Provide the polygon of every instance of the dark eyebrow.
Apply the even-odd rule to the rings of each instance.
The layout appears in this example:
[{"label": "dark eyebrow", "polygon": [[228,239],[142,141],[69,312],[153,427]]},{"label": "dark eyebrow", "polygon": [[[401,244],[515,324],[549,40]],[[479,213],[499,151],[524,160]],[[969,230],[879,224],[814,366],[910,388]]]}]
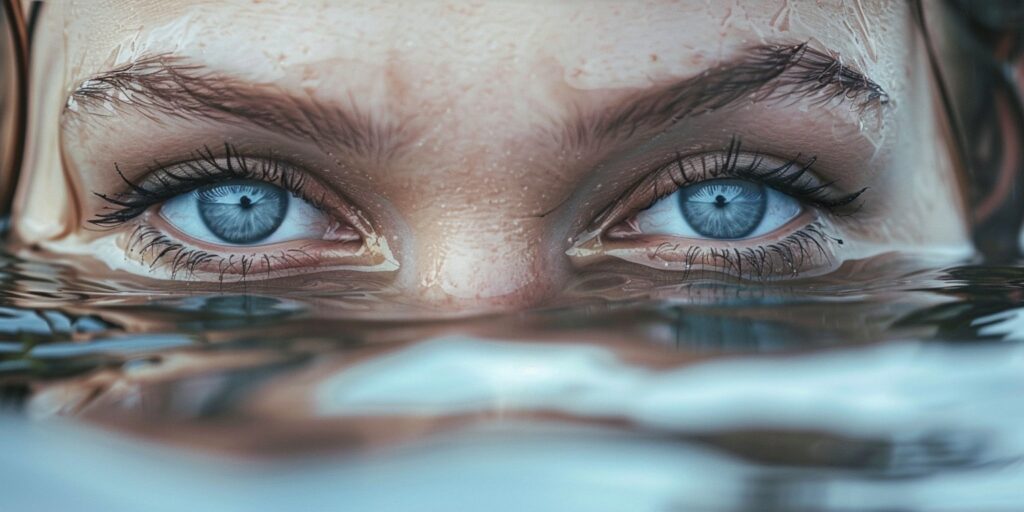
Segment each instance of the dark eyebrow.
[{"label": "dark eyebrow", "polygon": [[197,116],[220,121],[246,121],[267,130],[286,133],[296,138],[358,154],[368,159],[378,160],[390,157],[408,138],[408,133],[393,123],[381,122],[358,108],[354,101],[345,106],[323,104],[309,95],[295,95],[274,84],[250,83],[235,77],[211,72],[206,68],[170,54],[148,56],[92,77],[82,82],[70,95],[64,110],[64,120],[79,120],[83,112],[103,116],[115,109],[133,109],[157,123],[164,123],[167,117],[190,120]]},{"label": "dark eyebrow", "polygon": [[609,109],[578,115],[562,127],[563,132],[555,135],[560,144],[584,151],[649,130],[664,130],[683,119],[724,108],[737,103],[746,98],[753,102],[770,101],[794,101],[810,98],[818,106],[829,106],[851,101],[860,110],[889,104],[889,96],[880,86],[858,70],[843,63],[838,54],[809,48],[806,43],[785,45],[766,45],[754,47],[742,53],[739,57],[693,77],[664,86],[647,89]]},{"label": "dark eyebrow", "polygon": [[[162,116],[189,120],[196,116],[225,121],[240,120],[328,147],[345,150],[375,161],[387,159],[412,139],[404,125],[383,122],[360,110],[354,100],[348,106],[326,105],[309,96],[296,96],[273,84],[249,83],[235,77],[214,73],[204,67],[170,54],[151,55],[84,80],[69,96],[63,119],[79,119],[84,111],[103,116],[114,108],[132,108],[160,124]],[[580,114],[562,126],[554,136],[561,146],[589,151],[632,136],[642,131],[664,129],[685,118],[720,109],[748,98],[752,101],[813,99],[820,105],[850,101],[861,108],[888,104],[890,98],[879,85],[854,68],[844,64],[836,53],[816,50],[802,44],[755,46],[732,60],[700,74],[668,85],[644,90],[609,110]]]}]

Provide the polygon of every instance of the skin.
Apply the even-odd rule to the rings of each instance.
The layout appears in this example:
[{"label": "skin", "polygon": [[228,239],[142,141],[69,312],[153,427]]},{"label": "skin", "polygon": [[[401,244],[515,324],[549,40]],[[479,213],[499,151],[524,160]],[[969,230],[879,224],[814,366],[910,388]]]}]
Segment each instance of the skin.
[{"label": "skin", "polygon": [[[39,94],[34,102],[25,176],[16,193],[14,237],[27,250],[63,256],[100,275],[139,275],[142,289],[173,290],[185,278],[196,291],[234,285],[235,279],[175,275],[125,256],[128,227],[101,231],[89,223],[107,205],[93,193],[115,194],[126,186],[114,170],[115,164],[134,179],[154,161],[181,161],[202,146],[236,145],[245,154],[269,147],[300,162],[325,188],[368,226],[367,248],[348,251],[316,286],[389,291],[400,303],[446,312],[519,309],[554,301],[576,282],[597,275],[673,287],[690,279],[678,259],[655,254],[665,240],[606,241],[600,234],[602,213],[645,206],[619,204],[631,186],[673,155],[720,151],[734,138],[783,162],[799,155],[815,155],[814,174],[847,194],[867,187],[857,212],[843,217],[819,212],[827,226],[829,257],[804,269],[803,276],[825,275],[847,262],[893,252],[960,257],[970,252],[958,183],[924,59],[924,50],[904,2],[667,2],[494,2],[481,4],[344,2],[102,2],[48,7],[34,68]],[[122,101],[102,115],[99,107],[68,111],[68,99],[88,79],[149,56],[171,54],[256,87],[273,88],[326,104],[367,113],[397,134],[402,148],[355,157],[338,145],[286,136],[276,130],[232,121],[144,115]],[[552,136],[579,114],[596,116],[653,89],[696,76],[741,57],[753,45],[797,42],[837,56],[884,89],[890,101],[881,106],[849,101],[824,104],[816,96],[780,101],[744,101],[664,127],[580,148]],[[297,290],[314,286],[298,277],[315,269],[298,267],[275,277],[250,276],[247,289],[264,285]],[[766,281],[793,279],[789,273],[774,272]],[[769,244],[783,232],[746,245]]]}]

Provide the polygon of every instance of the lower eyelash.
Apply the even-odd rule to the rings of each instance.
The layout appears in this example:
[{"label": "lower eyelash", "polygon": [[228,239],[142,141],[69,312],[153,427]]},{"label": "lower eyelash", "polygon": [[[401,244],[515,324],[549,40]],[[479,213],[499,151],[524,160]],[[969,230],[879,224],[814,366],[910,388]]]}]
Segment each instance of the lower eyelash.
[{"label": "lower eyelash", "polygon": [[[825,246],[832,244],[843,245],[843,240],[827,234],[821,222],[814,222],[788,235],[785,239],[766,245],[746,248],[720,249],[694,245],[688,248],[684,255],[682,272],[684,280],[699,279],[705,274],[721,275],[723,273],[720,269],[742,281],[766,281],[779,277],[798,277],[810,259],[820,258],[827,263],[832,263],[832,256]],[[697,271],[700,275],[692,275]]]},{"label": "lower eyelash", "polygon": [[135,254],[139,261],[148,265],[151,270],[161,265],[168,265],[172,280],[179,276],[192,277],[201,267],[214,266],[221,282],[229,275],[238,275],[241,283],[255,270],[266,273],[269,278],[273,273],[276,265],[302,266],[315,264],[315,258],[301,249],[281,250],[274,254],[246,255],[230,255],[226,256],[189,247],[171,238],[156,228],[146,225],[139,225],[130,233],[126,246],[126,254]]}]

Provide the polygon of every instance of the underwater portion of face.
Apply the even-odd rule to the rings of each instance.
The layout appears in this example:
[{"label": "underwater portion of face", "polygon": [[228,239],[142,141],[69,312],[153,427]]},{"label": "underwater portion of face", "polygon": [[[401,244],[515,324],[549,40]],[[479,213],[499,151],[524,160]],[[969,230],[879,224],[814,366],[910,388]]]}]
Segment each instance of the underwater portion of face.
[{"label": "underwater portion of face", "polygon": [[969,253],[965,210],[921,40],[905,1],[780,1],[514,2],[131,2],[47,5],[34,58],[34,78],[43,92],[33,103],[28,166],[18,190],[13,233],[26,250],[47,252],[92,272],[151,290],[240,288],[302,294],[367,293],[386,299],[379,302],[442,311],[517,309],[572,298],[606,297],[669,289],[681,295],[722,283],[764,288],[791,286],[826,276],[855,281],[879,270],[863,263],[884,255],[962,256]]}]

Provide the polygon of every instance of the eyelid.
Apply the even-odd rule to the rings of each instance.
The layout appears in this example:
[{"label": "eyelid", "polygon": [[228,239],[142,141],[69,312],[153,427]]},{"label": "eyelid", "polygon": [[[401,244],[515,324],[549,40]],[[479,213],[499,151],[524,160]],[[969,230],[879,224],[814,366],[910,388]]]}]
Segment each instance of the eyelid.
[{"label": "eyelid", "polygon": [[[114,164],[125,186],[110,194],[94,193],[108,203],[108,211],[95,215],[89,222],[96,226],[111,229],[128,226],[121,234],[122,249],[135,256],[131,260],[139,266],[139,273],[161,271],[163,279],[179,279],[223,282],[226,276],[232,275],[243,281],[259,276],[259,280],[311,272],[334,271],[357,272],[391,272],[399,267],[385,238],[377,233],[370,221],[344,194],[326,185],[313,173],[270,152],[265,156],[247,156],[226,143],[222,152],[215,152],[207,147],[192,153],[191,158],[170,164],[156,162],[141,173],[141,178],[132,181]],[[219,246],[198,240],[163,221],[155,209],[175,197],[189,193],[205,185],[239,179],[258,180],[277,185],[320,209],[324,215],[336,222],[322,239],[295,240],[262,246]]]},{"label": "eyelid", "polygon": [[844,193],[837,189],[835,182],[823,181],[812,169],[816,157],[803,158],[800,154],[788,160],[784,160],[759,152],[743,152],[739,140],[735,137],[724,150],[705,152],[688,155],[675,154],[642,178],[622,195],[591,224],[591,232],[603,232],[625,221],[632,215],[649,207],[659,200],[686,186],[711,179],[726,178],[746,179],[766,185],[815,207],[829,211],[842,213],[847,207],[856,206],[857,200],[867,189],[861,189],[852,193]]},{"label": "eyelid", "polygon": [[[811,169],[816,159],[797,156],[788,160],[762,153],[741,151],[739,142],[735,137],[725,150],[672,155],[638,181],[593,222],[586,233],[572,240],[572,245],[566,252],[576,266],[583,267],[617,261],[630,264],[621,271],[638,271],[650,278],[678,282],[681,276],[682,282],[721,282],[723,277],[760,282],[779,279],[784,280],[811,273],[828,272],[836,267],[835,256],[844,242],[833,230],[833,217],[852,207],[860,208],[857,200],[866,189],[850,193],[844,191],[833,182],[823,180]],[[640,212],[684,187],[711,180],[725,178],[749,180],[787,195],[804,206],[802,212],[784,225],[758,237],[720,240],[644,233],[629,222]]]},{"label": "eyelid", "polygon": [[313,174],[271,152],[264,156],[248,156],[237,151],[232,145],[225,143],[222,152],[215,152],[208,146],[194,152],[189,159],[170,164],[156,162],[143,173],[141,178],[135,181],[128,178],[115,163],[115,169],[126,186],[123,190],[112,194],[93,192],[108,203],[108,210],[94,216],[90,223],[102,227],[116,227],[138,217],[153,207],[181,194],[187,193],[202,186],[230,180],[245,179],[262,181],[280,186],[340,221],[351,226],[364,237],[372,236],[374,231],[370,222],[355,208],[347,197],[325,185]]},{"label": "eyelid", "polygon": [[223,284],[231,282],[225,279],[233,275],[240,282],[256,278],[260,280],[314,272],[343,270],[363,273],[397,270],[396,262],[382,239],[364,240],[360,237],[349,240],[313,240],[284,242],[260,247],[227,247],[213,246],[183,234],[157,215],[151,221],[137,226],[127,235],[123,248],[142,269],[152,273],[158,269],[163,272],[163,279],[180,280],[217,281]]}]

